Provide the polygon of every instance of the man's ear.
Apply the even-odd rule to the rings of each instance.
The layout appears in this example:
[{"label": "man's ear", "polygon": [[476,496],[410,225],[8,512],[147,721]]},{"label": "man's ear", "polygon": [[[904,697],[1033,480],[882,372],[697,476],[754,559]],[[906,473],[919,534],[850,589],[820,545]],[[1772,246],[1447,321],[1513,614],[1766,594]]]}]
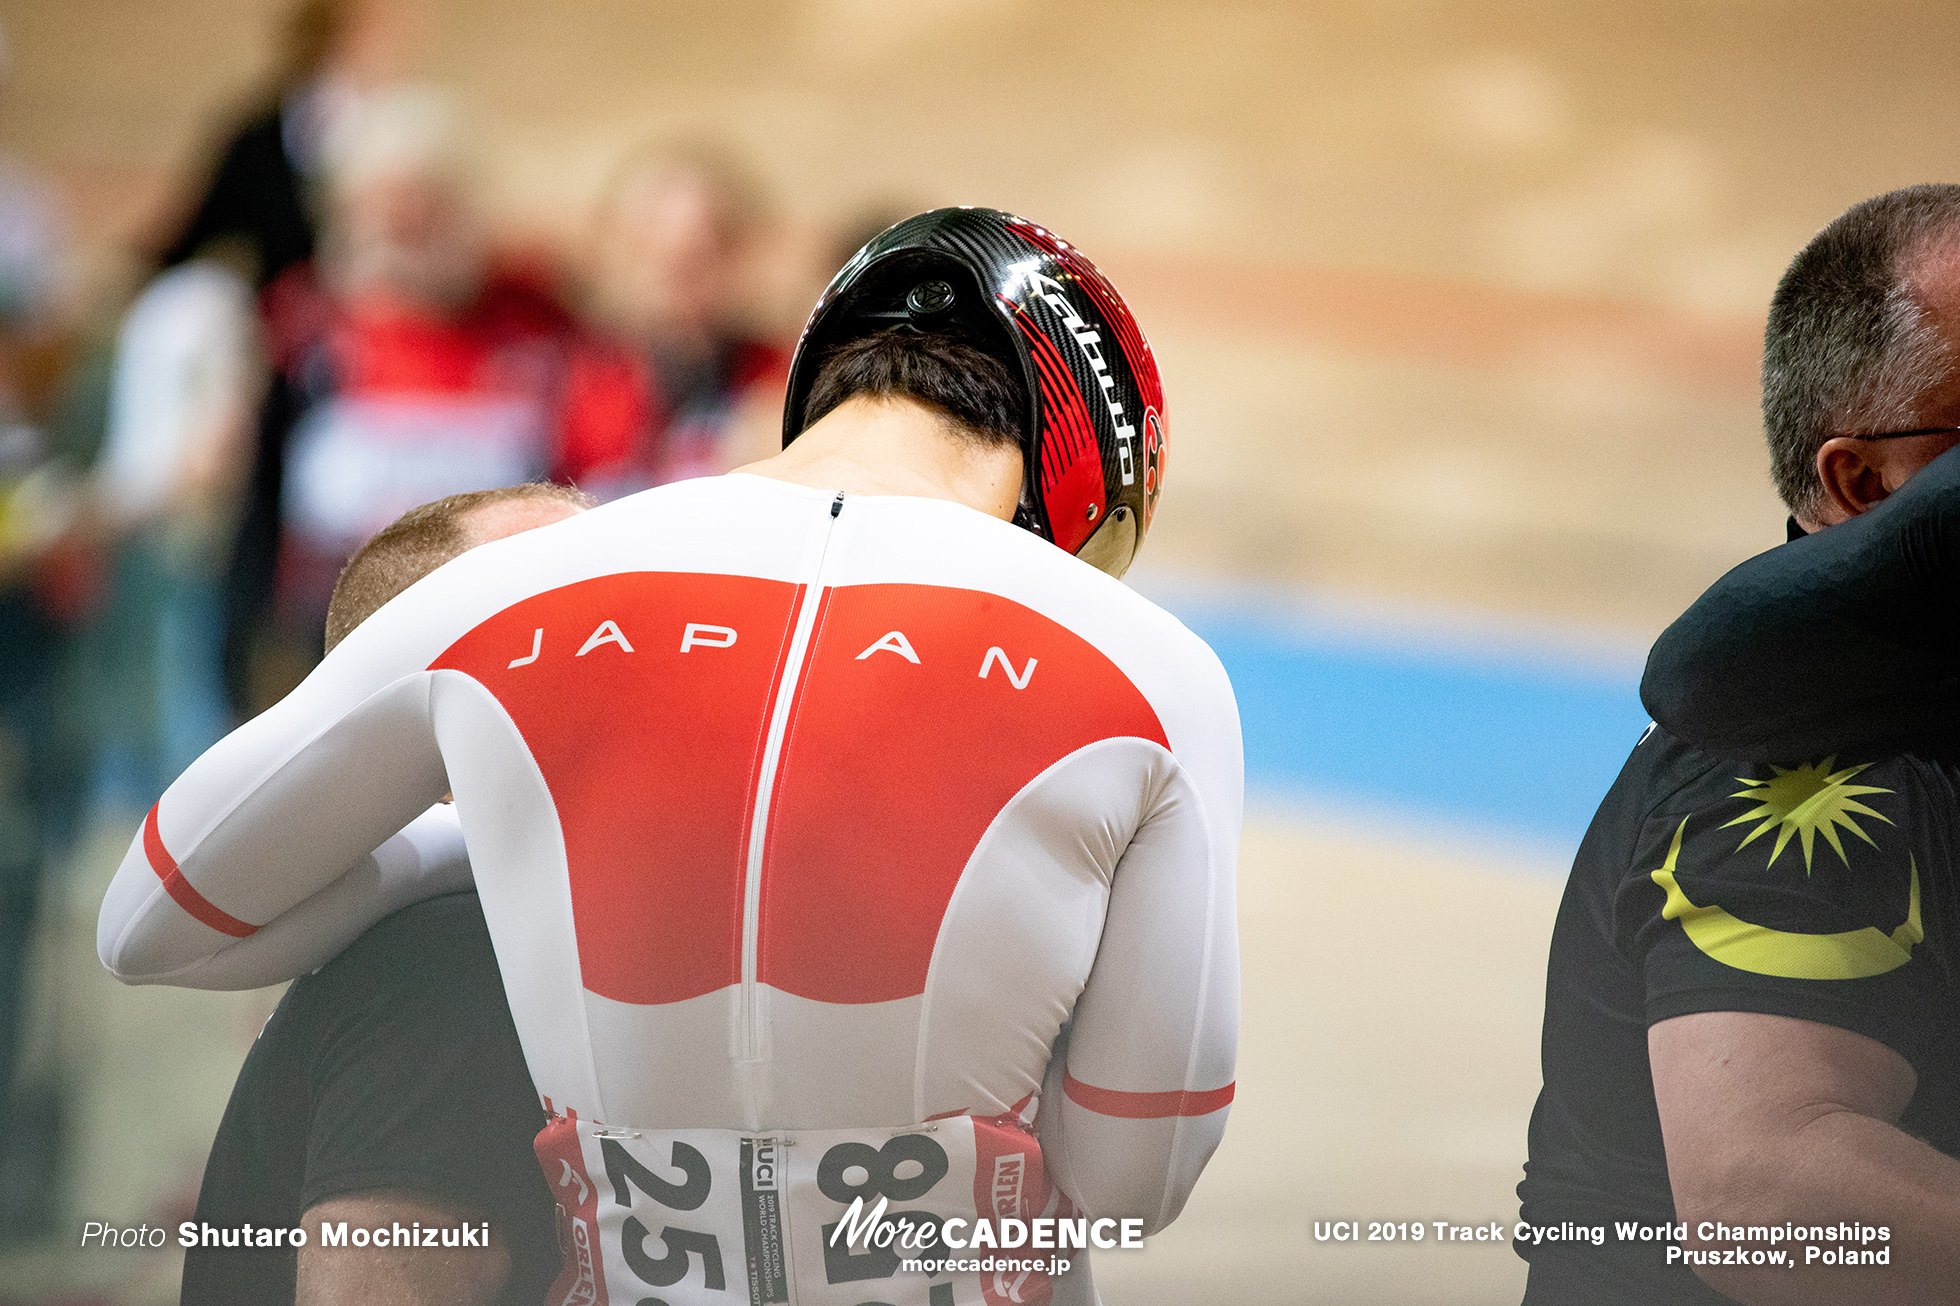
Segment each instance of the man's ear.
[{"label": "man's ear", "polygon": [[1816,467],[1826,499],[1819,509],[1818,515],[1825,525],[1860,515],[1884,500],[1890,493],[1879,470],[1867,456],[1866,442],[1846,437],[1834,437],[1824,442],[1816,454]]}]

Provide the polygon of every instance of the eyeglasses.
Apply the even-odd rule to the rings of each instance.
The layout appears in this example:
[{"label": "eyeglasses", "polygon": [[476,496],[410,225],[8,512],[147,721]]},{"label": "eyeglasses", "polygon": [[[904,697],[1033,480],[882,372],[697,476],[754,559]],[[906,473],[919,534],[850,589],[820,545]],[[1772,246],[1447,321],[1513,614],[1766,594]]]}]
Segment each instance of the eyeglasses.
[{"label": "eyeglasses", "polygon": [[1960,426],[1941,428],[1922,428],[1911,430],[1864,434],[1856,434],[1840,437],[1863,441],[1877,441],[1912,437],[1933,434],[1949,434],[1960,433]]}]

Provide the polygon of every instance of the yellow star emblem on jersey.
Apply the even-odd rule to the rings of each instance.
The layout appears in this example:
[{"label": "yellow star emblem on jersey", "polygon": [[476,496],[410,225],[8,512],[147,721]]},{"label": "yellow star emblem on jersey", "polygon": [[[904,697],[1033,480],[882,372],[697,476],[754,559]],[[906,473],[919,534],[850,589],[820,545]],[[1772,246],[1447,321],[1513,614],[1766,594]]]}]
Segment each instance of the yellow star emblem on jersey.
[{"label": "yellow star emblem on jersey", "polygon": [[1771,779],[1735,778],[1748,787],[1730,796],[1758,802],[1757,808],[1726,823],[1723,828],[1761,819],[1759,824],[1738,845],[1737,852],[1774,828],[1778,834],[1767,864],[1772,866],[1794,837],[1801,843],[1806,875],[1810,874],[1815,838],[1820,833],[1847,867],[1849,862],[1837,830],[1841,827],[1873,847],[1877,846],[1856,821],[1862,815],[1892,824],[1888,818],[1857,800],[1858,796],[1894,792],[1884,788],[1850,783],[1869,763],[1833,771],[1834,757],[1789,769],[1773,766]]},{"label": "yellow star emblem on jersey", "polygon": [[1914,857],[1910,861],[1909,905],[1906,920],[1889,935],[1872,926],[1824,935],[1780,931],[1741,920],[1718,906],[1695,904],[1680,887],[1676,878],[1676,868],[1687,821],[1685,817],[1675,833],[1663,866],[1649,874],[1666,895],[1662,918],[1679,921],[1688,939],[1705,955],[1732,968],[1780,978],[1830,980],[1864,978],[1886,973],[1911,961],[1911,948],[1923,940],[1920,885]]}]

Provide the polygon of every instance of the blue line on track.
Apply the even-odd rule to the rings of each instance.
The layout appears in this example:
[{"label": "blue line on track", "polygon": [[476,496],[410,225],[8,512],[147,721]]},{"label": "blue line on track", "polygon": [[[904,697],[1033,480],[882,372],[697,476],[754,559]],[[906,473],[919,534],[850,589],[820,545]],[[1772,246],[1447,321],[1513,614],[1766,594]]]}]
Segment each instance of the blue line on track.
[{"label": "blue line on track", "polygon": [[1351,632],[1248,608],[1172,601],[1171,608],[1217,651],[1235,686],[1243,723],[1249,788],[1339,811],[1344,800],[1369,813],[1402,812],[1427,825],[1515,835],[1573,850],[1648,718],[1637,700],[1637,671],[1551,656],[1508,657],[1475,643],[1452,649],[1433,640],[1394,642],[1372,632]]}]

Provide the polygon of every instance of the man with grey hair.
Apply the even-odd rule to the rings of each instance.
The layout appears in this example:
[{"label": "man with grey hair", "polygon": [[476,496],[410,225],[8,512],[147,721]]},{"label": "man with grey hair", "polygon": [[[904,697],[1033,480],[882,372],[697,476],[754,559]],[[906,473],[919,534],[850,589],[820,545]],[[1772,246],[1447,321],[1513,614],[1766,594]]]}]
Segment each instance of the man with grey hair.
[{"label": "man with grey hair", "polygon": [[1960,418],[1960,374],[1955,373],[1955,328],[1960,322],[1960,185],[1922,185],[1888,193],[1856,206],[1825,228],[1792,262],[1772,301],[1764,351],[1762,405],[1774,484],[1793,514],[1793,535],[1842,521],[1872,507],[1960,437],[1950,424]]},{"label": "man with grey hair", "polygon": [[450,495],[543,478],[576,483],[629,448],[637,433],[633,405],[607,387],[606,350],[573,318],[547,282],[493,250],[482,213],[465,114],[453,101],[430,88],[406,87],[372,95],[338,119],[325,148],[325,218],[317,267],[296,267],[265,293],[274,365],[249,504],[234,551],[228,619],[228,669],[238,708],[257,710],[320,657],[319,635],[339,564],[359,542],[414,505]]},{"label": "man with grey hair", "polygon": [[[1766,411],[1772,391],[1781,395],[1771,441],[1795,516],[1812,527],[1844,521],[1885,499],[1884,510],[1858,520],[1850,530],[1818,535],[1744,563],[1712,588],[1656,643],[1643,684],[1643,698],[1658,722],[1725,756],[1764,760],[1864,741],[1883,742],[1946,735],[1960,718],[1960,680],[1952,671],[1952,594],[1946,525],[1960,463],[1939,461],[1895,500],[1885,497],[1960,441],[1960,249],[1960,185],[1911,187],[1860,205],[1820,235],[1813,248],[1843,229],[1883,225],[1900,270],[1896,277],[1840,254],[1819,261],[1815,276],[1837,294],[1864,283],[1863,330],[1842,332],[1830,349],[1765,367]],[[1853,359],[1882,352],[1886,364],[1864,369],[1884,383],[1827,385]]]},{"label": "man with grey hair", "polygon": [[[1831,754],[1771,751],[1742,764],[1696,749],[1656,725],[1641,738],[1579,849],[1552,937],[1543,1046],[1544,1087],[1533,1115],[1516,1248],[1530,1263],[1528,1306],[1690,1303],[1952,1302],[1960,1268],[1960,906],[1952,869],[1960,835],[1960,766],[1893,748]],[[1794,260],[1776,291],[1765,337],[1763,412],[1776,484],[1790,510],[1793,540],[1866,514],[1960,437],[1960,295],[1960,186],[1899,191],[1861,204],[1825,228]],[[1804,593],[1790,592],[1789,656],[1805,657]]]}]

